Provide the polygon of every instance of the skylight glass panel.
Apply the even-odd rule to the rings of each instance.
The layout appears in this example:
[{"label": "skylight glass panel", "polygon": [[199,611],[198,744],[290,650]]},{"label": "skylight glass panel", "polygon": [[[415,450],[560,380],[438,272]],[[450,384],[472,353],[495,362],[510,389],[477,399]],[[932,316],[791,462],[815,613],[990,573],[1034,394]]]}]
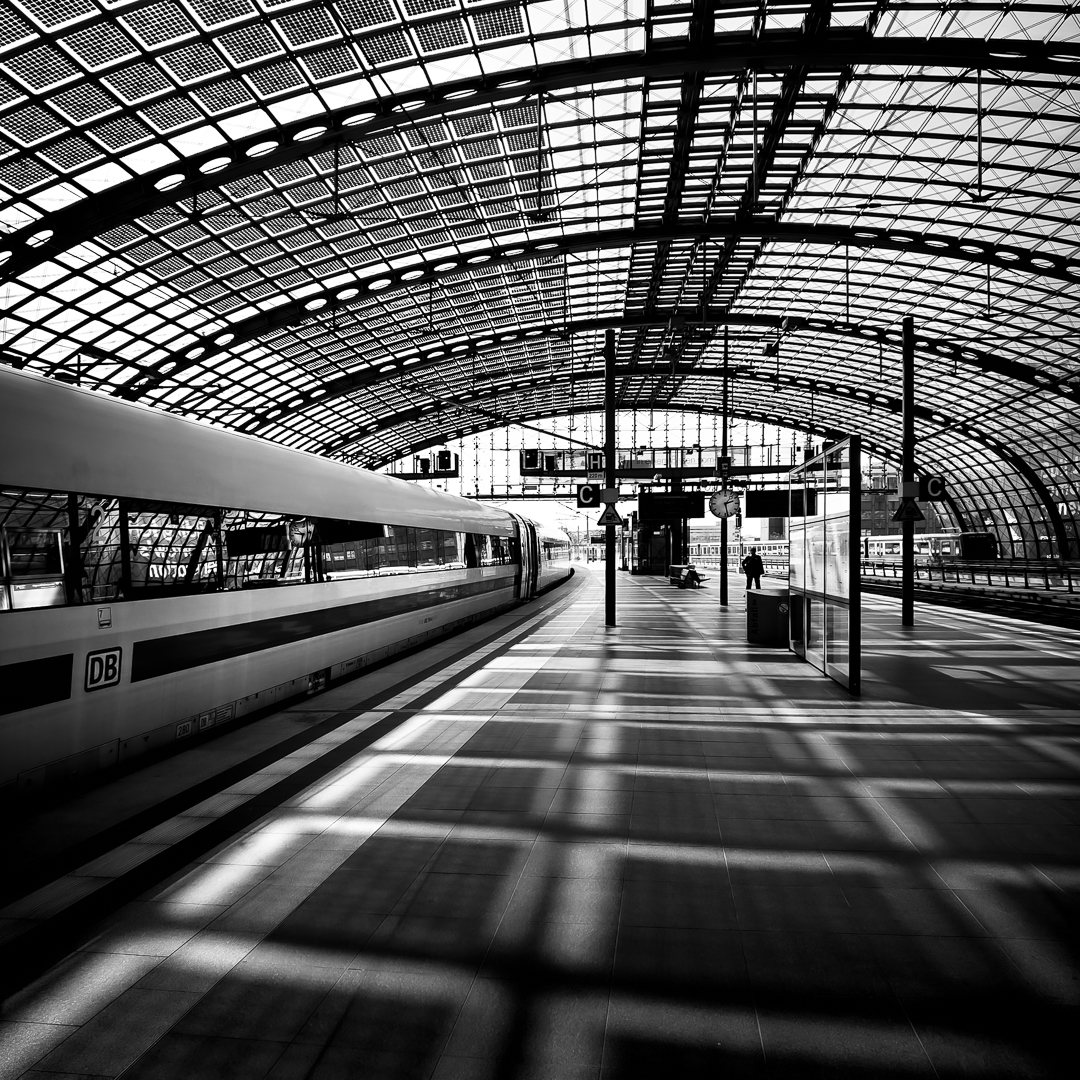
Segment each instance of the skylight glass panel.
[{"label": "skylight glass panel", "polygon": [[[861,63],[846,71],[808,69],[793,91],[773,72],[704,73],[670,64],[662,78],[628,59],[650,33],[676,56],[691,29],[692,9],[675,3],[470,3],[457,0],[339,0],[327,5],[243,0],[170,0],[105,8],[79,0],[34,0],[0,13],[0,212],[14,239],[0,238],[0,254],[43,302],[67,295],[67,306],[8,321],[10,344],[37,358],[70,356],[76,336],[91,331],[151,365],[182,361],[169,377],[198,388],[172,404],[224,419],[238,414],[214,404],[226,385],[199,374],[243,354],[247,376],[280,364],[271,385],[256,380],[253,407],[342,370],[378,370],[390,355],[417,360],[408,379],[467,386],[469,372],[453,354],[425,359],[417,350],[524,327],[547,327],[543,341],[499,344],[479,362],[487,384],[520,377],[523,407],[557,409],[570,389],[557,369],[585,336],[551,337],[560,325],[622,315],[641,321],[619,329],[619,361],[653,367],[679,334],[669,320],[697,314],[759,320],[738,330],[737,349],[755,372],[736,391],[743,408],[761,410],[781,386],[760,355],[780,312],[824,320],[830,330],[796,335],[781,346],[790,380],[775,407],[793,415],[827,355],[832,389],[817,413],[837,422],[859,387],[880,384],[864,339],[836,328],[848,324],[893,327],[909,311],[925,337],[925,395],[974,428],[1000,389],[1043,368],[1057,381],[1017,415],[1034,447],[1049,438],[1059,381],[1075,373],[1079,129],[1064,79],[1045,72]],[[1022,3],[949,12],[887,9],[874,34],[953,37],[972,48],[993,36],[1067,41],[1076,34],[1060,15]],[[400,372],[389,371],[357,391],[349,409],[386,420],[378,439],[403,447],[428,432],[424,416],[395,423],[394,412],[409,405]],[[290,428],[288,409],[267,433],[318,449],[341,437],[338,408],[311,403]],[[698,347],[682,401],[715,405],[715,340]],[[355,282],[357,294],[334,313],[275,321],[295,297],[316,297]],[[150,207],[161,167],[199,181],[168,205]],[[551,241],[557,253],[479,269],[494,253],[535,241]],[[766,12],[760,33],[798,33],[808,6]],[[261,311],[271,329],[230,345],[209,340]],[[54,266],[78,268],[79,289],[41,274],[37,249],[47,243]],[[99,366],[90,377],[135,396],[136,378],[120,366]],[[750,8],[715,10],[716,34],[751,29]],[[329,128],[305,156],[289,125],[308,118]],[[646,406],[673,389],[648,374],[627,381]],[[600,82],[587,61],[627,55],[623,77]],[[545,86],[549,63],[582,65],[577,83]],[[887,442],[897,429],[895,417],[867,415],[866,429]],[[837,9],[828,29],[866,25],[866,10]],[[998,503],[1030,505],[1000,469]],[[98,234],[52,218],[69,205],[84,222],[106,221]],[[203,177],[192,155],[221,151],[221,172]],[[207,338],[205,370],[182,358],[184,347]],[[395,98],[420,92],[424,103],[415,116]],[[265,167],[243,149],[263,136]],[[970,247],[933,250],[929,240],[951,238]],[[977,352],[957,366],[953,341]],[[431,276],[432,263],[453,264],[454,273]],[[390,275],[381,290],[365,291],[377,274]],[[845,244],[843,228],[867,233]],[[131,288],[133,267],[148,280]],[[562,239],[581,246],[559,254]]]}]

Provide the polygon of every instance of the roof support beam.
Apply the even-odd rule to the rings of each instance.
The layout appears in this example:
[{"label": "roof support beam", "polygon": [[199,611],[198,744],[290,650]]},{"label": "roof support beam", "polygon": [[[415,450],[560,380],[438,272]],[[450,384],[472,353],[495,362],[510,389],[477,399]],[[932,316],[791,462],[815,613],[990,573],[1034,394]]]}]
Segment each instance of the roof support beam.
[{"label": "roof support beam", "polygon": [[[124,223],[237,180],[316,155],[344,141],[359,141],[385,131],[479,106],[509,103],[567,88],[626,79],[681,78],[689,73],[734,74],[747,70],[782,71],[794,68],[835,71],[858,66],[934,67],[1076,75],[1080,44],[1057,42],[904,38],[877,38],[861,30],[840,28],[821,30],[766,30],[757,37],[747,33],[724,34],[698,45],[686,41],[654,43],[648,51],[527,68],[365,102],[263,130],[112,187],[38,219],[0,239],[0,260],[7,256],[1,273],[15,278],[37,264]],[[251,157],[250,150],[271,144],[277,148]],[[229,159],[223,166],[204,173],[203,167]]]},{"label": "roof support beam", "polygon": [[[959,432],[996,455],[1023,479],[1044,513],[1044,520],[1052,530],[1060,557],[1065,557],[1080,541],[1080,536],[1070,539],[1066,525],[1049,490],[1034,469],[1008,446],[965,423],[935,414],[933,410],[915,405],[914,418],[932,428],[947,428]],[[782,382],[770,373],[739,373],[736,381],[771,384],[774,391],[788,389],[830,399],[842,407],[859,400],[847,385],[820,379]],[[375,426],[324,449],[325,454],[338,453],[357,442],[406,423],[421,420],[431,412],[430,403],[423,407],[395,415],[390,422]],[[766,412],[758,414],[763,422],[818,434],[834,439],[846,436],[844,429],[807,422],[803,416],[794,413]],[[440,404],[444,414],[456,407],[486,418],[495,418],[497,423],[480,425],[480,430],[506,424],[501,416],[483,407],[481,402],[505,398],[507,390],[503,387],[475,395],[473,400]],[[889,415],[899,417],[903,412],[902,398],[876,395],[873,406]],[[950,475],[946,462],[922,460],[916,471],[920,476],[939,472]],[[595,412],[596,408],[587,406],[574,410],[529,411],[532,420],[578,412]],[[580,382],[602,382],[606,375],[601,366],[577,376]],[[700,407],[689,409],[672,400],[656,406],[674,412],[701,412]],[[550,379],[535,377],[520,385],[523,390],[550,386]],[[899,462],[899,447],[886,448],[873,447],[876,454]],[[616,365],[616,375],[626,376],[632,372],[626,365]],[[429,444],[425,443],[410,447],[409,453],[417,452]],[[961,508],[953,502],[953,513],[962,518]],[[723,368],[707,372],[719,378]],[[735,408],[733,416],[748,415]],[[391,459],[378,463],[385,466]]]},{"label": "roof support beam", "polygon": [[[322,453],[328,455],[339,453],[360,441],[429,417],[434,411],[443,417],[461,411],[495,422],[478,424],[479,430],[506,425],[507,386],[489,387],[471,396],[442,402],[433,394],[432,400],[412,409],[396,413],[370,427],[322,448]],[[770,388],[770,392],[789,391],[832,400],[840,410],[856,403],[869,404],[884,415],[899,417],[903,411],[901,396],[875,395],[872,404],[858,397],[850,386],[830,380],[778,377],[771,372],[742,370],[733,375],[736,384],[759,384]],[[967,423],[937,414],[927,407],[916,405],[914,415],[919,422],[933,429],[945,428],[956,431],[985,447],[1005,461],[1029,482],[1052,522],[1056,518],[1055,530],[1064,538],[1064,527],[1046,489],[1027,465],[994,437],[985,434]],[[765,410],[766,423],[822,433],[842,431],[813,424],[793,412]],[[521,397],[530,390],[550,388],[551,376],[538,374],[520,381],[513,389]],[[574,412],[596,412],[598,407],[595,403],[575,410],[526,410],[532,419],[545,415],[562,416]],[[605,377],[604,365],[598,364],[596,369],[575,374],[576,382],[601,384]],[[689,408],[674,400],[657,403],[658,408],[676,412],[701,412],[701,405]],[[922,461],[921,470],[949,472],[943,463]],[[616,363],[616,375],[625,377],[633,373],[630,366]],[[492,401],[501,402],[502,406],[497,412],[483,404]],[[419,443],[409,447],[407,453],[417,452],[429,443]],[[724,368],[718,367],[707,372],[719,380]],[[888,456],[898,458],[899,446],[888,451]],[[616,408],[624,411],[634,406],[620,402]],[[379,463],[386,465],[396,454]],[[457,428],[461,425],[450,422],[449,428]]]},{"label": "roof support beam", "polygon": [[[662,330],[669,324],[667,315],[631,318],[623,317],[575,322],[559,326],[524,326],[492,343],[485,338],[451,342],[455,359],[461,360],[520,344],[577,335],[600,335],[609,328],[625,331]],[[713,319],[704,325],[714,332],[724,326],[758,329],[767,333],[810,333],[899,347],[901,339],[897,328],[756,314]],[[368,387],[398,379],[406,361],[415,359],[417,352],[395,357],[392,366],[385,364],[378,369],[367,369],[319,384],[317,394],[303,394],[305,400],[294,407],[281,409],[272,417],[262,416],[243,430],[254,435],[287,422],[291,417]],[[962,357],[966,365],[1009,378],[1041,390],[1051,390],[1037,370],[1004,360],[993,354],[975,353],[970,355],[966,346],[934,337],[916,336],[916,350],[923,354],[948,360]],[[622,363],[618,372],[623,378],[639,378],[665,374],[653,365]],[[446,363],[446,346],[435,356],[426,356],[421,362],[409,364],[408,370],[413,376]],[[699,360],[693,369],[678,369],[677,374],[719,378],[722,368],[702,366]],[[880,399],[881,395],[856,396],[854,400],[868,403]],[[577,367],[574,373],[585,377],[588,367]],[[1080,402],[1080,387],[1070,395]],[[622,405],[631,408],[636,402]]]},{"label": "roof support beam", "polygon": [[[593,249],[616,248],[667,238],[691,239],[719,239],[738,230],[774,240],[831,246],[878,247],[938,255],[1011,269],[1034,263],[1029,252],[893,230],[783,224],[759,219],[751,223],[713,222],[670,229],[617,230],[534,242],[507,249],[496,248],[467,256],[460,262],[451,260],[434,264],[408,264],[389,274],[372,275],[271,309],[213,332],[165,356],[152,370],[141,372],[115,394],[128,400],[137,400],[149,390],[211,356],[279,330],[350,307],[366,296],[425,287],[426,280],[443,272],[465,272]],[[933,339],[929,347],[936,356],[997,372],[1041,388],[1052,386],[1052,380],[1036,369],[985,354],[965,343]],[[852,326],[841,332],[842,322],[794,316],[775,317],[742,325],[763,325],[787,331],[808,330],[862,335],[866,338],[895,344],[897,337],[882,329]],[[655,325],[654,319],[619,318],[605,325]],[[695,312],[667,312],[664,319],[680,314],[701,321]],[[1080,388],[1059,391],[1080,401]],[[1080,285],[1080,266],[1075,281]],[[723,324],[722,315],[714,323]]]}]

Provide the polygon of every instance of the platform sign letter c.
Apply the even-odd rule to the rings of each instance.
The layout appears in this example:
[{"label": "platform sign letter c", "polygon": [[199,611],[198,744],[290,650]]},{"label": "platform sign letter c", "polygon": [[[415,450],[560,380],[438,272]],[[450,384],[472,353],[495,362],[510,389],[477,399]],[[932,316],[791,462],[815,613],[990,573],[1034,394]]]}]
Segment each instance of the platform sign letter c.
[{"label": "platform sign letter c", "polygon": [[577,486],[577,503],[578,507],[599,507],[601,504],[602,487],[598,485],[587,484]]},{"label": "platform sign letter c", "polygon": [[88,692],[117,685],[120,681],[122,668],[122,648],[117,647],[88,653],[86,659],[84,689]]},{"label": "platform sign letter c", "polygon": [[940,475],[935,475],[921,478],[919,498],[929,501],[940,501],[945,499],[946,489],[946,482],[944,477]]}]

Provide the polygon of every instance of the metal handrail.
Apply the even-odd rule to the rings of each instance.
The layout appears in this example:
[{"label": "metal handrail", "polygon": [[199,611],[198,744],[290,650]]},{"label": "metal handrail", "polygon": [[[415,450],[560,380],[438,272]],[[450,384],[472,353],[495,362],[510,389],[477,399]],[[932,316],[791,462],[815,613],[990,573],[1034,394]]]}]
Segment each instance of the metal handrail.
[{"label": "metal handrail", "polygon": [[[997,560],[997,561],[930,564],[916,564],[915,579],[932,582],[936,577],[943,583],[995,586],[995,577],[998,586],[1009,589],[1020,588],[1019,579],[1023,581],[1023,588],[1041,588],[1045,591],[1063,589],[1073,595],[1077,590],[1076,585],[1080,578],[1080,566],[1065,562],[1041,562],[1037,560]],[[897,578],[902,574],[902,565],[898,562],[862,560],[861,573],[865,576],[879,576]]]}]

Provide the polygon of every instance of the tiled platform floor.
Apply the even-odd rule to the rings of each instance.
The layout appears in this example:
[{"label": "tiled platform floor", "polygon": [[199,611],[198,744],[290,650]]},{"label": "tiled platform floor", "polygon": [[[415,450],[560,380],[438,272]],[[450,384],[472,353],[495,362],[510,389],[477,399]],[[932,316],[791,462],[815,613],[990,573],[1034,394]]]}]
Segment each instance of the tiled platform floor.
[{"label": "tiled platform floor", "polygon": [[[681,592],[655,579],[620,577],[619,627],[604,627],[602,579],[420,708],[422,686],[383,705],[404,721],[376,743],[86,933],[80,948],[4,1004],[0,1026],[0,1077],[204,1078],[591,1078],[667,1077],[1054,1078],[1075,1075],[1080,804],[1080,634],[919,607],[915,630],[901,629],[895,604],[867,598],[864,697],[856,700],[784,651],[746,644],[740,591],[722,613],[714,589]],[[168,824],[148,842],[168,843]]]}]

